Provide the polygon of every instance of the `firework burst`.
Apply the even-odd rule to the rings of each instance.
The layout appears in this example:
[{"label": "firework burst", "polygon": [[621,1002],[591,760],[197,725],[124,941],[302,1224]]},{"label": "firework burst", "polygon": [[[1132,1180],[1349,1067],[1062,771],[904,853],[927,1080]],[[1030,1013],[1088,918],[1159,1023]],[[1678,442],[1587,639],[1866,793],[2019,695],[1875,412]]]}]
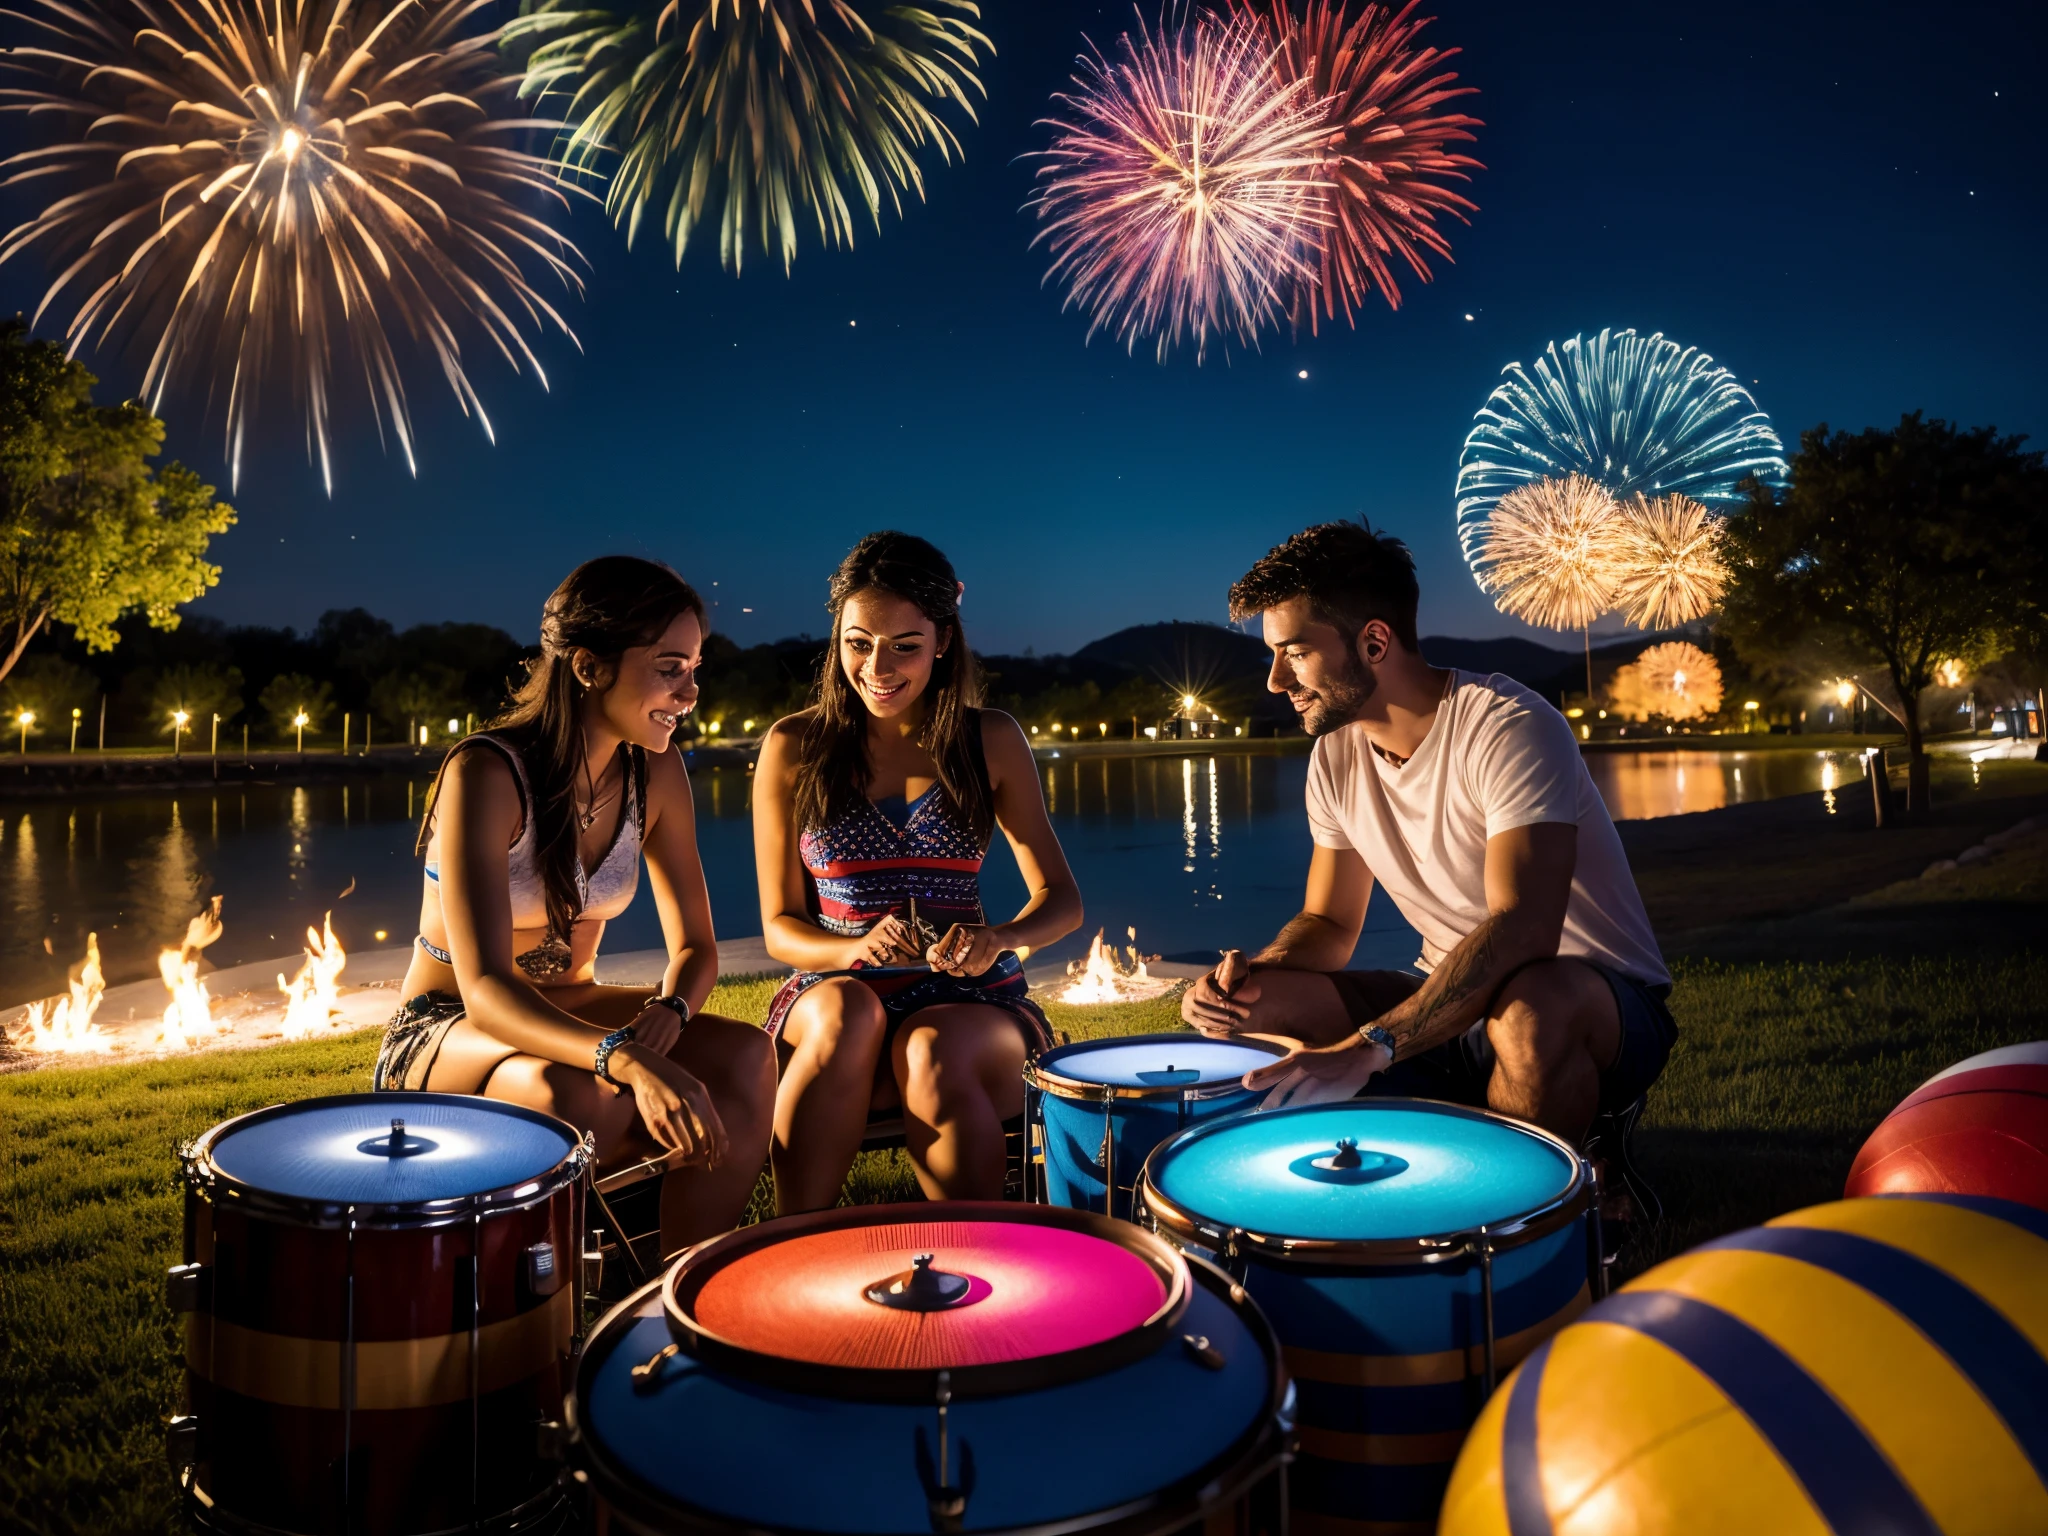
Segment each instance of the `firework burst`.
[{"label": "firework burst", "polygon": [[1613,606],[1612,588],[1621,555],[1620,524],[1614,500],[1603,486],[1586,476],[1573,474],[1520,486],[1499,501],[1476,569],[1480,583],[1502,612],[1543,628],[1585,629]]},{"label": "firework burst", "polygon": [[986,94],[976,71],[994,45],[969,23],[980,18],[973,0],[925,0],[921,5],[879,4],[872,0],[671,0],[655,15],[584,8],[584,0],[539,0],[506,30],[514,51],[528,50],[526,93],[563,93],[573,127],[557,156],[573,173],[607,181],[606,208],[632,241],[650,215],[660,220],[678,265],[702,225],[715,223],[723,265],[738,272],[751,239],[790,268],[806,221],[827,246],[851,246],[858,228],[855,205],[879,231],[884,203],[901,216],[904,193],[925,194],[918,154],[931,145],[948,164],[965,152],[942,113],[949,103],[972,122],[972,96]]},{"label": "firework burst", "polygon": [[1301,82],[1307,97],[1323,102],[1317,173],[1329,186],[1330,223],[1317,242],[1315,281],[1298,281],[1289,302],[1293,320],[1315,330],[1320,319],[1342,315],[1348,323],[1374,288],[1396,309],[1402,300],[1392,265],[1402,263],[1422,282],[1431,281],[1430,255],[1451,261],[1450,242],[1435,220],[1442,214],[1464,223],[1477,206],[1446,183],[1467,181],[1480,162],[1448,146],[1472,142],[1479,119],[1443,110],[1446,103],[1477,92],[1440,67],[1460,51],[1419,46],[1417,36],[1432,18],[1412,18],[1416,0],[1397,11],[1369,3],[1353,17],[1348,0],[1309,0],[1298,19],[1289,0],[1235,0],[1239,10],[1265,18],[1277,46],[1276,63],[1282,78]]},{"label": "firework burst", "polygon": [[226,452],[237,476],[257,396],[283,378],[304,410],[308,443],[332,492],[331,413],[338,376],[359,369],[382,437],[388,428],[414,467],[414,436],[395,338],[432,360],[462,405],[490,430],[461,346],[464,331],[546,383],[526,333],[568,324],[524,275],[530,269],[580,293],[575,247],[526,204],[563,201],[545,160],[519,148],[523,137],[553,128],[518,113],[515,79],[498,64],[497,33],[472,28],[475,0],[111,0],[94,7],[30,0],[39,45],[9,50],[4,65],[32,83],[0,92],[0,108],[63,125],[58,141],[8,158],[0,184],[43,197],[39,212],[0,241],[0,262],[34,251],[57,272],[37,312],[68,308],[71,349],[127,343],[146,356],[143,386],[154,407],[167,390],[198,389],[225,414]]},{"label": "firework burst", "polygon": [[1612,598],[1632,626],[1647,629],[1663,629],[1699,619],[1714,609],[1727,585],[1728,571],[1721,552],[1719,524],[1702,505],[1681,494],[1649,498],[1636,495],[1620,505],[1619,551]]},{"label": "firework burst", "polygon": [[1640,721],[1655,717],[1681,722],[1711,716],[1722,706],[1724,683],[1718,664],[1709,653],[1687,642],[1668,642],[1646,648],[1635,661],[1619,668],[1609,683],[1609,696],[1616,712]]},{"label": "firework burst", "polygon": [[1455,491],[1460,544],[1475,573],[1494,507],[1508,492],[1532,481],[1576,473],[1598,481],[1615,497],[1680,493],[1712,509],[1738,502],[1740,484],[1751,476],[1782,486],[1787,470],[1780,439],[1745,387],[1710,356],[1657,335],[1605,331],[1549,345],[1530,368],[1513,362],[1476,417],[1462,450]]},{"label": "firework burst", "polygon": [[1317,171],[1324,106],[1303,81],[1282,78],[1267,33],[1255,17],[1202,15],[1125,33],[1114,64],[1098,50],[1081,56],[1073,90],[1055,96],[1067,119],[1050,121],[1054,143],[1038,155],[1040,185],[1032,200],[1052,263],[1047,279],[1064,282],[1067,303],[1090,312],[1089,337],[1106,330],[1133,353],[1140,338],[1154,336],[1159,360],[1188,340],[1201,358],[1211,340],[1230,334],[1253,346],[1262,327],[1282,315],[1298,285],[1317,281],[1316,249],[1329,220],[1327,184]]}]

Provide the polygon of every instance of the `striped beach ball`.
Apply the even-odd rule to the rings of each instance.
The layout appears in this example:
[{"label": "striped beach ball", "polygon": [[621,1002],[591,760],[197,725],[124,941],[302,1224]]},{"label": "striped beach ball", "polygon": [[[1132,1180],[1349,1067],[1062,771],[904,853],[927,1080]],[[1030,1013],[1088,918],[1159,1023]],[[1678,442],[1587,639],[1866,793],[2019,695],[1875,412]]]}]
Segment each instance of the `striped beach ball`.
[{"label": "striped beach ball", "polygon": [[1850,1196],[1923,1192],[1987,1195],[2048,1209],[2048,1040],[2001,1048],[1966,1059],[1929,1080],[1907,1098],[1879,1125],[1856,1157],[1844,1192]]},{"label": "striped beach ball", "polygon": [[2027,1206],[1970,1196],[1901,1196],[1825,1204],[1713,1241],[1648,1271],[1531,1354],[1490,1400],[1458,1460],[1443,1509],[1439,1536],[1600,1536],[1725,1532],[1748,1536],[1996,1536],[2048,1532],[2048,1216]]}]

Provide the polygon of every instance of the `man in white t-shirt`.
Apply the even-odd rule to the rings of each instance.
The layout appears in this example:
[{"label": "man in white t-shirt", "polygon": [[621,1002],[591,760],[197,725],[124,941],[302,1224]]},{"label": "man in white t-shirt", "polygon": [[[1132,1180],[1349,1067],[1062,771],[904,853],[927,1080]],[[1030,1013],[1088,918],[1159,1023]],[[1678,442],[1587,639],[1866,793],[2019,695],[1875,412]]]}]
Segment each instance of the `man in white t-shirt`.
[{"label": "man in white t-shirt", "polygon": [[[1259,616],[1273,659],[1268,688],[1287,694],[1315,742],[1306,791],[1314,847],[1303,910],[1257,955],[1234,950],[1183,996],[1182,1017],[1204,1033],[1273,1036],[1294,1046],[1287,1057],[1246,1077],[1248,1087],[1270,1089],[1267,1106],[1350,1097],[1365,1089],[1473,1103],[1538,1124],[1575,1143],[1625,1160],[1625,1139],[1676,1033],[1664,1001],[1671,985],[1614,827],[1565,720],[1548,702],[1508,678],[1429,667],[1416,640],[1417,578],[1406,546],[1355,522],[1309,528],[1271,552],[1231,589],[1232,619]],[[1423,939],[1415,972],[1346,971],[1377,881]]]}]

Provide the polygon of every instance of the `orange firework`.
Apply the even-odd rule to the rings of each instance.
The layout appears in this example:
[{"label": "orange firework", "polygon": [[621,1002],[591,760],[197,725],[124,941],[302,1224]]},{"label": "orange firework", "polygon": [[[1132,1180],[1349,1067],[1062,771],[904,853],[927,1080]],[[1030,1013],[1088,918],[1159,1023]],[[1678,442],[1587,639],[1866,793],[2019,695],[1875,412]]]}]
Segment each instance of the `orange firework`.
[{"label": "orange firework", "polygon": [[1719,525],[1701,504],[1677,493],[1647,500],[1639,494],[1620,505],[1618,567],[1613,588],[1614,602],[1634,627],[1660,630],[1691,622],[1713,611],[1726,587],[1729,572],[1721,555]]}]

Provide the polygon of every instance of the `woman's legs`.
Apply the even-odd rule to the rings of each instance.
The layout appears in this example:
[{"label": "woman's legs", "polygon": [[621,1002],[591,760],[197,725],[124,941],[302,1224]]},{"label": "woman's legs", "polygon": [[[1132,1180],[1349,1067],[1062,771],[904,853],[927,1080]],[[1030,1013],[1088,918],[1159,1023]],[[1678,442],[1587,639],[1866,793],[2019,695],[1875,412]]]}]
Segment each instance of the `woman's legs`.
[{"label": "woman's legs", "polygon": [[[665,1176],[662,1203],[663,1255],[735,1226],[754,1188],[765,1156],[775,1091],[772,1045],[763,1030],[712,1014],[690,1020],[669,1056],[703,1082],[727,1131],[730,1151],[717,1169],[675,1168]],[[632,1094],[616,1092],[590,1071],[512,1052],[464,1019],[450,1029],[427,1085],[436,1091],[477,1093],[551,1114],[593,1134],[601,1168],[660,1154],[645,1130]],[[645,1007],[648,993],[638,988],[592,986],[555,999],[589,1023],[610,1030],[631,1021]]]},{"label": "woman's legs", "polygon": [[782,1059],[781,1084],[776,1096],[771,1151],[778,1215],[829,1208],[836,1204],[865,1129],[886,1030],[886,1017],[880,1001],[869,987],[849,978],[834,978],[813,984],[792,1005],[779,1032],[778,1049]]},{"label": "woman's legs", "polygon": [[987,1004],[947,1004],[918,1010],[898,1031],[892,1047],[892,1067],[902,1098],[907,1147],[920,1184],[929,1199],[998,1199],[1003,1193],[1006,1153],[1003,1121],[1021,1113],[1026,1046],[1020,1025],[1008,1011]]}]

